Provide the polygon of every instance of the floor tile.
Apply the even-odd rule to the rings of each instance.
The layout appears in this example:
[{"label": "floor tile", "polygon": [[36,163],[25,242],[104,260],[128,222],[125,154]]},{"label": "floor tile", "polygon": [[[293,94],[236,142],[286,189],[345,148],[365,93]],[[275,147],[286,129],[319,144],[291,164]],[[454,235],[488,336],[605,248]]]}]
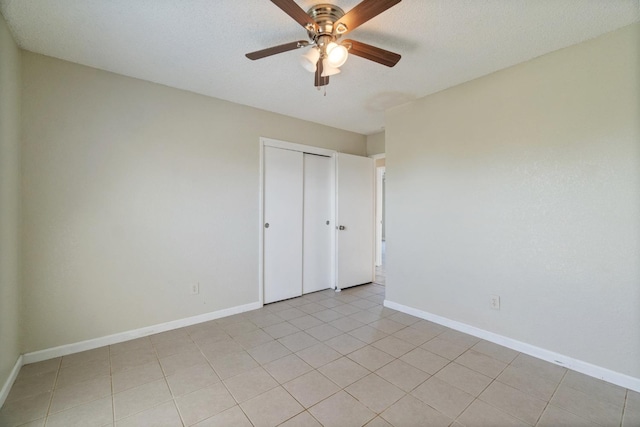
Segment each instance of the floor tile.
[{"label": "floor tile", "polygon": [[294,319],[289,320],[289,323],[298,328],[304,330],[324,324],[325,323],[317,318],[310,315],[303,315],[305,316],[298,317]]},{"label": "floor tile", "polygon": [[206,363],[193,366],[178,370],[174,373],[165,378],[174,397],[181,396],[214,384],[220,382],[220,379],[211,367]]},{"label": "floor tile", "polygon": [[412,395],[450,418],[454,419],[460,415],[471,403],[474,399],[473,396],[435,377],[431,377],[410,393]]},{"label": "floor tile", "polygon": [[254,347],[248,350],[248,352],[258,363],[263,365],[272,361],[283,357],[290,354],[292,352],[280,343],[276,341],[270,341],[270,342]]},{"label": "floor tile", "polygon": [[[353,315],[357,313],[361,313],[362,311],[361,309],[352,305],[348,304],[344,304],[334,308],[334,312],[335,311],[345,316],[349,316]],[[366,323],[368,322],[364,322],[362,323]]]},{"label": "floor tile", "polygon": [[60,369],[56,383],[56,388],[69,386],[101,376],[110,375],[111,371],[110,362],[108,358],[106,359],[100,359],[78,364],[71,365]]},{"label": "floor tile", "polygon": [[180,353],[197,351],[198,349],[197,345],[192,341],[190,337],[186,336],[182,338],[170,341],[165,341],[154,344],[154,347],[158,357],[163,358],[176,354]]},{"label": "floor tile", "polygon": [[[377,321],[381,319],[381,315],[377,314],[367,311],[357,311],[357,312],[348,316],[350,318],[361,322],[367,324]],[[354,307],[354,309],[358,310],[358,309]]]},{"label": "floor tile", "polygon": [[288,321],[296,318],[304,316],[309,314],[302,311],[297,308],[291,308],[275,313],[284,320]]},{"label": "floor tile", "polygon": [[552,405],[548,405],[541,417],[536,427],[595,427],[599,425]]},{"label": "floor tile", "polygon": [[[419,321],[420,319],[414,316],[405,313],[399,312],[394,314],[393,314],[387,318],[389,319],[402,324],[406,326],[409,326]],[[375,304],[378,305],[380,304]]]},{"label": "floor tile", "polygon": [[51,392],[47,392],[21,399],[15,400],[11,402],[6,402],[0,409],[0,425],[5,426],[17,426],[41,418],[45,416],[51,400]]},{"label": "floor tile", "polygon": [[111,396],[106,397],[89,403],[83,404],[49,416],[46,423],[47,427],[70,427],[74,426],[83,427],[100,427],[113,422],[113,409]]},{"label": "floor tile", "polygon": [[367,345],[367,344],[348,334],[343,334],[325,341],[325,344],[329,346],[341,354],[346,355],[363,347]]},{"label": "floor tile", "polygon": [[407,395],[394,404],[384,412],[381,415],[386,421],[395,426],[416,426],[447,427],[454,421],[412,396]]},{"label": "floor tile", "polygon": [[440,338],[448,340],[459,345],[465,346],[469,348],[478,343],[480,340],[479,338],[454,330],[448,330],[439,335]]},{"label": "floor tile", "polygon": [[343,388],[368,375],[370,371],[353,361],[345,357],[343,357],[323,366],[318,369],[321,373],[330,379],[339,386]]},{"label": "floor tile", "polygon": [[439,337],[435,337],[422,345],[421,348],[443,357],[449,360],[454,360],[468,350],[467,346],[460,345],[448,340]]},{"label": "floor tile", "polygon": [[63,356],[61,364],[61,368],[65,368],[73,365],[96,361],[101,360],[108,361],[110,356],[109,355],[109,347],[107,346],[94,349]]},{"label": "floor tile", "polygon": [[582,392],[561,384],[552,398],[550,403],[567,411],[602,425],[620,425],[622,417],[622,408],[598,400]]},{"label": "floor tile", "polygon": [[121,420],[117,421],[117,427],[138,427],[142,426],[165,427],[182,427],[183,424],[173,401],[172,400],[156,406]]},{"label": "floor tile", "polygon": [[268,372],[261,367],[257,367],[248,371],[223,381],[229,391],[238,403],[243,402],[263,393],[278,386],[278,384]]},{"label": "floor tile", "polygon": [[250,318],[250,321],[260,328],[263,328],[277,324],[283,322],[281,317],[271,313],[264,313],[259,316],[253,317]]},{"label": "floor tile", "polygon": [[497,380],[502,383],[510,386],[539,399],[547,401],[550,400],[559,383],[557,383],[535,375],[518,367],[509,365],[497,378]]},{"label": "floor tile", "polygon": [[204,356],[210,361],[220,358],[230,354],[244,351],[243,347],[233,339],[229,338],[212,343],[198,345]]},{"label": "floor tile", "polygon": [[340,391],[332,396],[309,409],[309,412],[325,427],[339,427],[360,426],[364,425],[375,417],[376,414],[367,408],[346,392]]},{"label": "floor tile", "polygon": [[353,330],[348,333],[358,339],[368,344],[370,344],[384,338],[389,335],[385,333],[368,325],[366,325],[359,328]]},{"label": "floor tile", "polygon": [[161,379],[118,393],[113,396],[115,418],[118,420],[158,405],[171,399],[173,399],[165,380]]},{"label": "floor tile", "polygon": [[222,379],[226,379],[242,373],[259,366],[257,362],[246,352],[242,351],[243,352],[232,353],[209,361],[218,375]]},{"label": "floor tile", "polygon": [[172,355],[164,358],[160,358],[159,361],[166,376],[171,375],[177,371],[182,369],[208,362],[199,349],[195,350],[197,351],[184,352]]},{"label": "floor tile", "polygon": [[414,345],[415,346],[419,346],[434,338],[436,334],[425,332],[414,328],[405,328],[398,331],[393,334],[394,337],[401,339]]},{"label": "floor tile", "polygon": [[371,346],[366,346],[346,356],[371,371],[375,371],[390,362],[394,360],[394,358],[388,354]]},{"label": "floor tile", "polygon": [[493,381],[488,377],[456,363],[452,362],[441,370],[435,374],[436,377],[472,395],[477,396]]},{"label": "floor tile", "polygon": [[377,375],[373,373],[357,381],[344,389],[353,396],[360,402],[376,413],[380,413],[404,396],[405,392]]},{"label": "floor tile", "polygon": [[405,391],[408,393],[431,376],[425,372],[406,363],[401,360],[395,360],[390,363],[377,370],[376,374]]},{"label": "floor tile", "polygon": [[153,350],[153,346],[151,341],[149,337],[143,337],[115,344],[109,346],[111,358],[112,357],[117,354],[133,351]]},{"label": "floor tile", "polygon": [[96,400],[111,395],[111,377],[107,376],[103,376],[66,387],[55,389],[50,409],[50,413],[55,413],[78,405]]},{"label": "floor tile", "polygon": [[586,375],[573,371],[568,371],[563,380],[562,384],[585,393],[599,401],[620,407],[624,406],[626,393],[626,389]]},{"label": "floor tile", "polygon": [[112,373],[125,371],[132,368],[149,363],[158,361],[158,358],[153,347],[142,347],[134,350],[112,354],[111,355],[111,371]]},{"label": "floor tile", "polygon": [[322,321],[327,323],[344,317],[344,315],[333,310],[329,309],[326,309],[312,314],[314,318],[315,317]]},{"label": "floor tile", "polygon": [[546,406],[547,402],[532,397],[516,389],[496,381],[491,384],[480,394],[479,399],[521,420],[530,425],[535,425]]},{"label": "floor tile", "polygon": [[384,338],[373,343],[372,345],[377,348],[397,358],[407,353],[415,348],[415,345],[409,343],[393,336],[389,336]]},{"label": "floor tile", "polygon": [[311,302],[313,303],[310,303],[298,306],[298,309],[308,314],[313,314],[322,311],[326,309],[327,308],[315,302]]},{"label": "floor tile", "polygon": [[421,348],[417,348],[399,358],[405,362],[429,374],[434,374],[448,364],[450,361],[427,351]]},{"label": "floor tile", "polygon": [[14,400],[20,399],[52,391],[54,387],[54,385],[57,375],[56,370],[38,375],[34,375],[26,377],[18,377],[14,383],[5,401],[10,402]]},{"label": "floor tile", "polygon": [[18,375],[17,380],[20,380],[32,376],[40,375],[51,372],[57,372],[60,366],[62,357],[52,359],[40,362],[23,365]]},{"label": "floor tile", "polygon": [[233,338],[235,337],[258,329],[258,327],[253,323],[247,320],[243,320],[238,322],[224,326],[223,325],[223,330]]},{"label": "floor tile", "polygon": [[235,406],[223,411],[194,425],[194,427],[252,427],[252,425],[240,407],[236,405]]},{"label": "floor tile", "polygon": [[304,411],[280,425],[280,427],[323,427],[308,411]]},{"label": "floor tile", "polygon": [[491,378],[495,378],[503,371],[507,364],[498,360],[492,358],[486,355],[470,349],[457,358],[455,359],[456,363],[467,367],[485,375]]},{"label": "floor tile", "polygon": [[294,398],[281,387],[277,387],[245,402],[240,405],[245,413],[253,424],[257,427],[270,427],[278,425],[305,410]]},{"label": "floor tile", "polygon": [[344,332],[348,332],[358,328],[365,325],[365,324],[354,319],[344,317],[341,318],[328,323],[332,326]]},{"label": "floor tile", "polygon": [[320,342],[310,335],[305,332],[301,331],[277,340],[286,347],[292,352],[296,352],[301,350],[312,346]]},{"label": "floor tile", "polygon": [[457,420],[460,423],[466,427],[494,427],[498,426],[503,427],[527,427],[527,424],[518,419],[507,414],[494,407],[476,399],[463,413]]},{"label": "floor tile", "polygon": [[369,323],[369,326],[382,331],[388,334],[392,334],[401,330],[401,329],[405,329],[406,325],[393,321],[388,318],[385,318]]},{"label": "floor tile", "polygon": [[113,388],[113,393],[117,393],[138,386],[163,378],[164,374],[158,362],[154,361],[153,362],[138,366],[127,371],[114,373],[112,376]]},{"label": "floor tile", "polygon": [[233,338],[245,349],[249,349],[275,340],[270,335],[265,332],[261,330],[257,330],[241,334]]},{"label": "floor tile", "polygon": [[485,340],[480,341],[471,348],[474,350],[506,363],[511,363],[519,354],[519,352],[508,348]]},{"label": "floor tile", "polygon": [[567,369],[533,357],[525,354],[520,354],[511,362],[511,366],[519,368],[535,376],[541,377],[551,382],[559,383],[567,371]]},{"label": "floor tile", "polygon": [[330,396],[340,390],[334,383],[317,371],[312,371],[282,385],[298,402],[299,402],[306,408],[310,407]]},{"label": "floor tile", "polygon": [[320,343],[295,353],[296,355],[302,359],[308,364],[314,368],[318,368],[341,357],[341,354],[323,343]]},{"label": "floor tile", "polygon": [[305,332],[320,341],[324,341],[328,340],[344,333],[342,331],[332,326],[327,324],[323,324],[312,328],[307,329]]},{"label": "floor tile", "polygon": [[275,339],[278,339],[292,334],[300,331],[300,329],[293,325],[288,322],[282,322],[262,329]]},{"label": "floor tile", "polygon": [[264,368],[281,384],[285,383],[306,373],[314,369],[297,356],[292,354],[266,364]]},{"label": "floor tile", "polygon": [[221,382],[214,385],[174,399],[183,420],[189,426],[198,422],[204,420],[236,405],[235,401]]},{"label": "floor tile", "polygon": [[366,427],[393,427],[389,423],[379,416],[378,416],[366,424]]}]

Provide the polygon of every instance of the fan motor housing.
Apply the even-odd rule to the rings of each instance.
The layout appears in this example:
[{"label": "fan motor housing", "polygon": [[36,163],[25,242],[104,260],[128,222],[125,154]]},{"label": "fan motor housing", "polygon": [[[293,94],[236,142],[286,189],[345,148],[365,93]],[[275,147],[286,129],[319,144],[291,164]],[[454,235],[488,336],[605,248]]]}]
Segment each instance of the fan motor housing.
[{"label": "fan motor housing", "polygon": [[346,14],[340,7],[330,4],[319,4],[310,8],[307,13],[316,23],[318,27],[317,34],[308,30],[308,34],[311,39],[315,41],[322,36],[332,35],[334,31],[334,24]]}]

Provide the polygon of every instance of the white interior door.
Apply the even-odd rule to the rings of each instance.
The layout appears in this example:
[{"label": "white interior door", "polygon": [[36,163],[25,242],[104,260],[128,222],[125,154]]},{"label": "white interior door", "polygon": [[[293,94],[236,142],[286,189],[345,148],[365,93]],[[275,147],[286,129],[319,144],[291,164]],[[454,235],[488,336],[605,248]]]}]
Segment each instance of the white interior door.
[{"label": "white interior door", "polygon": [[303,263],[303,293],[309,293],[332,287],[332,235],[334,228],[332,217],[332,194],[332,165],[333,159],[329,157],[304,153],[304,206]]},{"label": "white interior door", "polygon": [[265,146],[264,151],[264,272],[264,302],[268,303],[302,295],[303,196],[303,152],[294,151]]},{"label": "white interior door", "polygon": [[376,232],[375,235],[376,259],[375,266],[382,266],[382,241],[383,219],[383,184],[385,169],[385,167],[376,167],[376,191],[375,228]]},{"label": "white interior door", "polygon": [[337,188],[336,223],[339,229],[337,233],[337,288],[344,288],[373,281],[375,277],[374,260],[374,161],[370,158],[340,153],[336,155],[337,160],[336,164]]}]

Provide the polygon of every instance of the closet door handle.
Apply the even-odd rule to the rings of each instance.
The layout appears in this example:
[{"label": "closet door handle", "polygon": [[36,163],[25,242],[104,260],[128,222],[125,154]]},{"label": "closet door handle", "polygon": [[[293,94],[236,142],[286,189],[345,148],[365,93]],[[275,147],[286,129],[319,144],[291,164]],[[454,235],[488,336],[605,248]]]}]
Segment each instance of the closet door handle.
[{"label": "closet door handle", "polygon": [[265,223],[264,227],[267,228],[269,228],[270,224],[269,223]]},{"label": "closet door handle", "polygon": [[340,230],[345,230],[346,228],[345,226],[341,225],[337,228]]}]

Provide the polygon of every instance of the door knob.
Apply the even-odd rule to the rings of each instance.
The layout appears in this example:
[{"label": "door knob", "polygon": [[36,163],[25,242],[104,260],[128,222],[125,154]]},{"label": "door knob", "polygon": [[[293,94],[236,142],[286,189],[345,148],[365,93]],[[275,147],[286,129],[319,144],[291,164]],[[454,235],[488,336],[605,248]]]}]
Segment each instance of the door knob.
[{"label": "door knob", "polygon": [[267,228],[269,228],[270,224],[269,223],[265,223],[264,227]]},{"label": "door knob", "polygon": [[329,225],[330,223],[330,222],[328,219],[326,222],[326,225]]},{"label": "door knob", "polygon": [[339,230],[344,230],[347,228],[345,226],[341,225],[339,226]]}]

